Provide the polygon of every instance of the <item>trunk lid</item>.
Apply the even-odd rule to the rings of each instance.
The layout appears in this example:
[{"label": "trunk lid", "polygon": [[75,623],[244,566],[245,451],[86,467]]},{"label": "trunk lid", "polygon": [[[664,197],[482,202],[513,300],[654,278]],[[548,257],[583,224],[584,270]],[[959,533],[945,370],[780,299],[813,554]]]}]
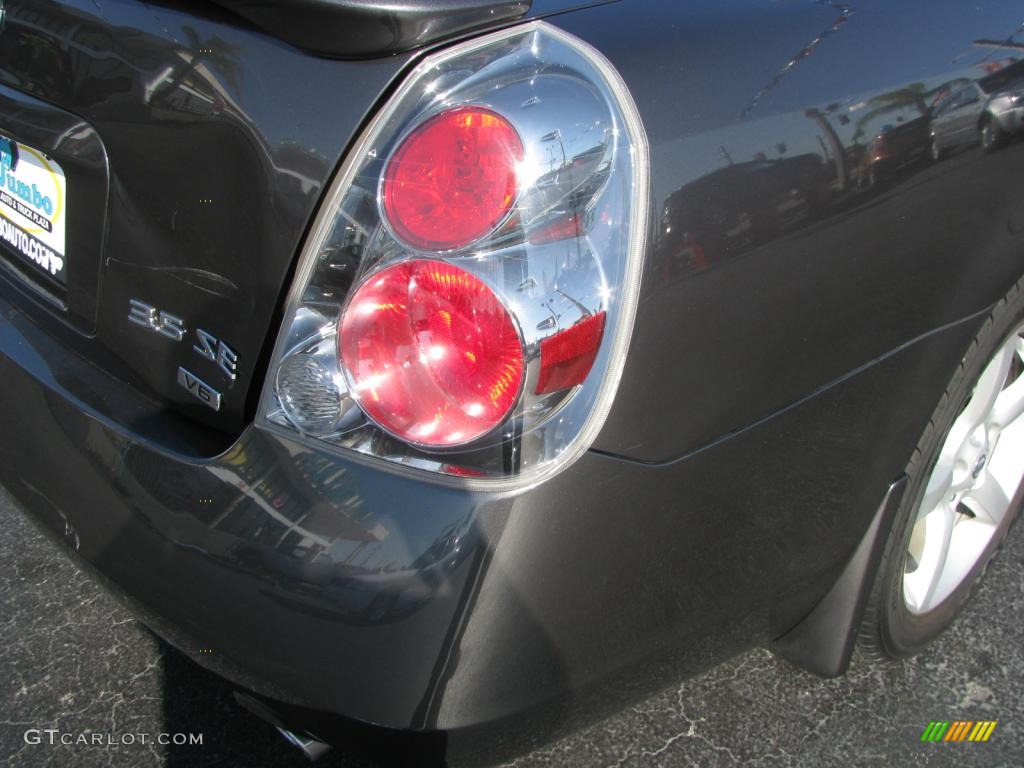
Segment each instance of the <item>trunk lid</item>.
[{"label": "trunk lid", "polygon": [[[322,55],[344,58],[363,58],[403,52],[469,31],[522,18],[530,8],[531,0],[373,0],[211,0],[249,21],[264,31],[303,49]],[[551,0],[541,0],[541,4],[551,4]]]},{"label": "trunk lid", "polygon": [[[135,2],[112,4],[42,0],[9,0],[0,39],[0,146],[6,182],[15,181],[4,212],[0,244],[0,288],[68,347],[155,402],[155,415],[168,406],[230,436],[246,425],[248,404],[263,384],[261,357],[276,328],[276,316],[299,244],[323,189],[353,135],[409,56],[348,63],[313,57],[255,31],[216,6],[180,3],[181,9]],[[14,214],[10,205],[22,205],[31,222]],[[49,263],[40,255],[40,244],[52,246]],[[60,271],[50,271],[54,253],[64,262]]]}]

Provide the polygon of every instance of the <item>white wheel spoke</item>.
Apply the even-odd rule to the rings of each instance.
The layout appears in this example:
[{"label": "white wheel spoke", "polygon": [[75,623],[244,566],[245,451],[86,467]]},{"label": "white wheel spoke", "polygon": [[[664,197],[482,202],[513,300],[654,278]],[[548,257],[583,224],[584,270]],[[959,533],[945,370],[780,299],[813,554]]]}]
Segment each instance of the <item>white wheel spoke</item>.
[{"label": "white wheel spoke", "polygon": [[954,523],[957,516],[951,504],[947,503],[942,505],[920,523],[926,526],[925,543],[915,572],[904,577],[906,595],[912,602],[912,607],[921,612],[929,610],[948,555],[954,527]]},{"label": "white wheel spoke", "polygon": [[954,491],[953,486],[953,467],[955,459],[954,455],[946,456],[944,451],[940,456],[931,476],[918,512],[918,521],[935,511],[937,507],[949,500],[951,495]]},{"label": "white wheel spoke", "polygon": [[1024,414],[1024,376],[1021,376],[1010,386],[1000,392],[996,400],[989,420],[991,424],[999,429],[1003,429]]},{"label": "white wheel spoke", "polygon": [[976,514],[978,522],[987,521],[996,526],[1002,520],[1009,508],[1009,496],[992,472],[985,470],[978,480],[978,484],[964,495],[963,502],[966,507]]},{"label": "white wheel spoke", "polygon": [[926,542],[925,557],[931,555],[934,559],[934,565],[926,569],[929,574],[926,590],[922,600],[922,607],[927,610],[931,607],[945,564],[948,558],[955,522],[957,516],[951,504],[946,504],[927,521],[927,537],[936,539],[930,552]]},{"label": "white wheel spoke", "polygon": [[1013,344],[1006,344],[998,351],[993,359],[981,374],[971,399],[957,423],[965,419],[972,429],[988,422],[994,406],[1002,390],[1015,354],[1015,350]]}]

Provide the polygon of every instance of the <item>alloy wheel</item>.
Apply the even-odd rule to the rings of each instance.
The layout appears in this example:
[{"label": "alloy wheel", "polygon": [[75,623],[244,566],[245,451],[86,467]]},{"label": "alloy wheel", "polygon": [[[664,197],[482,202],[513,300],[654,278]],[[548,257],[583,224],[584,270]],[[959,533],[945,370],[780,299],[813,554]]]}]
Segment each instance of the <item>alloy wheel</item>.
[{"label": "alloy wheel", "polygon": [[959,587],[984,555],[1008,513],[1024,474],[1024,325],[1009,336],[982,372],[971,395],[949,431],[927,483],[908,546],[903,578],[903,600],[911,614],[924,614],[936,608]]},{"label": "alloy wheel", "polygon": [[981,143],[984,150],[989,151],[994,149],[998,142],[999,136],[997,128],[992,120],[988,120],[981,128]]}]

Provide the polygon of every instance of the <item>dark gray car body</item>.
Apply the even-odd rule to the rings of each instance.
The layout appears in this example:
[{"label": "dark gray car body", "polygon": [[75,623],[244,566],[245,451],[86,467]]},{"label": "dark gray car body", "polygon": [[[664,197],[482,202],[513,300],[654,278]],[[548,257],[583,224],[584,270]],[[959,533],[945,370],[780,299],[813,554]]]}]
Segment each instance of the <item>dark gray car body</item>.
[{"label": "dark gray car body", "polygon": [[[915,94],[963,78],[973,62],[950,64],[976,38],[1006,36],[1020,25],[1015,5],[854,3],[622,1],[566,12],[569,3],[542,4],[408,47],[400,10],[389,10],[396,45],[322,56],[214,4],[9,0],[0,53],[0,133],[52,153],[67,170],[76,206],[74,269],[65,292],[34,278],[5,251],[0,286],[0,481],[164,636],[199,662],[267,702],[291,725],[327,739],[341,722],[415,735],[445,759],[489,760],[602,714],[750,646],[776,643],[811,668],[837,673],[845,666],[863,586],[872,578],[870,553],[886,535],[886,505],[946,383],[990,308],[1024,271],[1024,150],[1012,146],[995,158],[972,150],[941,166],[920,166],[886,190],[857,190],[852,174],[865,141],[897,108],[921,116]],[[536,489],[497,494],[439,485],[270,435],[251,425],[298,250],[331,176],[364,123],[424,52],[459,36],[537,16],[592,44],[620,71],[636,102],[650,142],[652,209],[640,305],[623,378],[604,429],[584,458]],[[231,342],[243,362],[231,389],[212,367],[200,373],[228,393],[218,414],[196,403],[173,379],[184,354],[126,321],[131,297],[180,314]],[[673,200],[730,164],[813,154],[829,172],[828,184],[774,162],[799,205],[775,204],[752,234],[744,194],[704,181],[706,209],[681,238]],[[838,601],[845,618],[822,640],[786,645]],[[703,232],[730,232],[727,246],[706,247]]]}]

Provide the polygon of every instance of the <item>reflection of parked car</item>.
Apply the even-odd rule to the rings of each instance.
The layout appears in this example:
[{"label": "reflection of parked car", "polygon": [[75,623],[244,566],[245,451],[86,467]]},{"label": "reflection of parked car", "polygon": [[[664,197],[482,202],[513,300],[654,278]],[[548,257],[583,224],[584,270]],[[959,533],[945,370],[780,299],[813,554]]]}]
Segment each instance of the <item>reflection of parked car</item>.
[{"label": "reflection of parked car", "polygon": [[820,213],[822,208],[829,203],[833,190],[832,186],[835,175],[834,169],[822,159],[820,155],[813,153],[807,153],[775,161],[776,173],[781,180],[792,188],[797,189],[806,202],[809,214],[814,215]]},{"label": "reflection of parked car", "polygon": [[1021,128],[1024,117],[1024,81],[1021,70],[1014,66],[971,84],[952,96],[939,106],[932,121],[931,132],[931,150],[933,158],[939,159],[950,149],[979,142],[984,149],[990,151],[996,148],[1008,134],[1017,133]]},{"label": "reflection of parked car", "polygon": [[870,142],[862,158],[859,173],[860,183],[873,186],[887,177],[898,167],[921,158],[929,147],[929,122],[927,116],[922,116],[896,125],[885,125]]},{"label": "reflection of parked car", "polygon": [[678,190],[667,198],[663,214],[664,234],[671,244],[676,266],[687,260],[690,266],[701,266],[701,261],[735,254],[745,247],[761,242],[817,212],[829,201],[831,174],[820,156],[812,153],[778,160],[760,159],[726,166]]}]

